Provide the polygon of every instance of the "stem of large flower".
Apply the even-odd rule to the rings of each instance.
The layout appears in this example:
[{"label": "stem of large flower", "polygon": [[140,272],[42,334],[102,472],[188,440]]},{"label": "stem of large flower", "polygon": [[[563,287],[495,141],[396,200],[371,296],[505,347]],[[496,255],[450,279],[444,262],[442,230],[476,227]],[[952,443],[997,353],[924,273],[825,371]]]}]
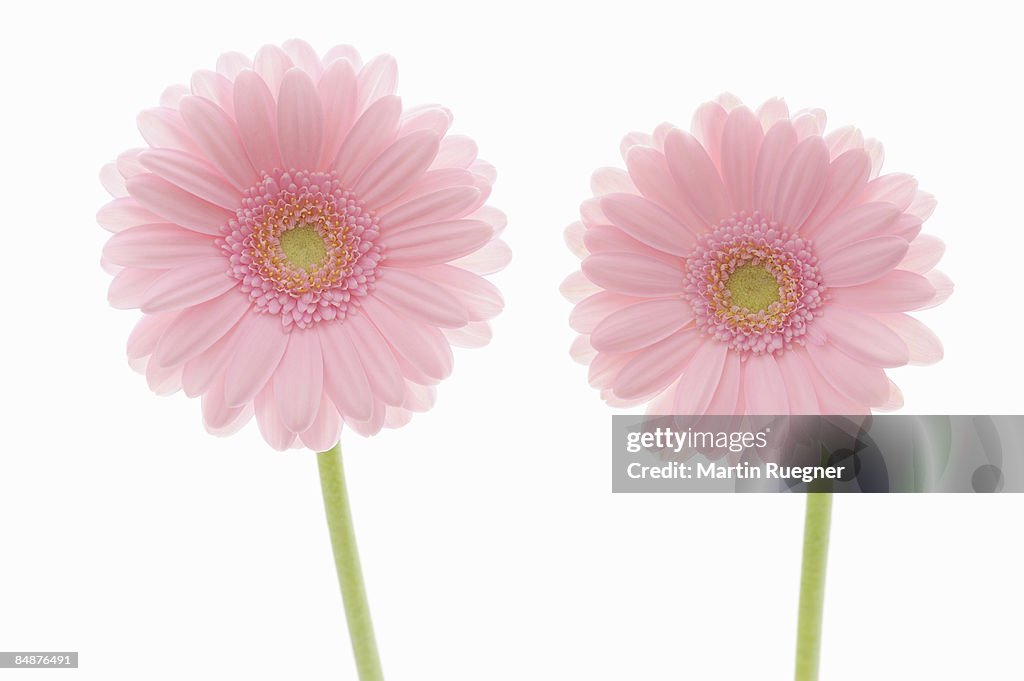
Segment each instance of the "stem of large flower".
[{"label": "stem of large flower", "polygon": [[826,571],[832,505],[832,492],[808,492],[807,497],[800,592],[795,681],[814,681],[818,679]]},{"label": "stem of large flower", "polygon": [[360,681],[384,681],[375,639],[370,611],[366,595],[345,482],[340,443],[330,450],[317,454],[321,485],[330,537],[353,651]]}]

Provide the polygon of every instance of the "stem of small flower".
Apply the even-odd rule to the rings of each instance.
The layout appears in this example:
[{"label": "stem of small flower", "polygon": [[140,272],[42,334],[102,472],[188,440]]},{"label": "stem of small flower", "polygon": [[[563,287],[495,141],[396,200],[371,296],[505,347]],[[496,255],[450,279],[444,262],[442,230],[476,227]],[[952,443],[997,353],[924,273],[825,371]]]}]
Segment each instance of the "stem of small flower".
[{"label": "stem of small flower", "polygon": [[340,442],[331,449],[317,455],[321,485],[330,537],[353,651],[360,681],[383,681],[383,674],[376,645],[375,637],[360,564],[343,469]]},{"label": "stem of small flower", "polygon": [[827,557],[829,540],[832,504],[832,492],[808,492],[807,497],[799,607],[795,680],[800,681],[816,681],[818,677]]}]

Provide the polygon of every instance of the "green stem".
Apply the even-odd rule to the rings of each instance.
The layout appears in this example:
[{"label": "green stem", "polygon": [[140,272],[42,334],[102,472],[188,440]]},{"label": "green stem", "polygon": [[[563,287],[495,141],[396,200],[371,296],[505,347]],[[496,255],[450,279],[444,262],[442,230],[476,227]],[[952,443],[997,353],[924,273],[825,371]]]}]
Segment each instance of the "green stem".
[{"label": "green stem", "polygon": [[800,593],[795,681],[814,681],[818,680],[825,583],[832,505],[832,492],[808,493],[807,497]]},{"label": "green stem", "polygon": [[360,681],[384,681],[361,569],[346,487],[340,443],[328,451],[319,453],[317,457],[328,527],[353,651]]}]

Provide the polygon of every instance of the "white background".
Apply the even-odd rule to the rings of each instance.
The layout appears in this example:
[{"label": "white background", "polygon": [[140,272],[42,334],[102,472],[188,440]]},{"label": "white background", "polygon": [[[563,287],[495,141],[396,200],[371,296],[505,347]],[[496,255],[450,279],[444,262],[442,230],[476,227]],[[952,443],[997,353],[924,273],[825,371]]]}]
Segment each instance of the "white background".
[{"label": "white background", "polygon": [[[507,211],[514,262],[497,280],[508,298],[491,347],[461,353],[433,411],[371,440],[344,437],[359,536],[385,670],[391,680],[552,680],[787,679],[792,672],[803,498],[610,494],[610,413],[568,357],[568,308],[555,289],[576,264],[561,242],[597,166],[617,164],[620,136],[669,120],[686,126],[696,105],[726,89],[752,103],[783,94],[794,108],[823,106],[833,127],[852,122],[887,144],[886,169],[913,172],[941,204],[925,228],[949,244],[943,265],[959,287],[947,305],[920,315],[944,338],[948,357],[936,366],[895,371],[910,413],[1021,413],[1022,141],[1019,18],[1007,15],[1009,3],[777,2],[562,4],[551,2],[177,2],[18,3],[4,12],[2,39],[2,381],[0,476],[0,650],[79,650],[82,668],[48,675],[89,679],[354,679],[312,455],[271,453],[252,425],[230,440],[204,434],[196,401],[154,397],[123,359],[123,344],[137,314],[107,309],[99,253],[106,236],[92,217],[106,198],[95,177],[101,164],[142,141],[133,127],[136,112],[154,104],[161,90],[233,49],[251,54],[263,43],[303,36],[321,51],[340,41],[398,57],[405,103],[444,102],[500,173],[492,202]],[[1022,497],[894,496],[837,498],[826,610],[822,679],[1021,679]],[[3,678],[42,674],[0,670]]]}]

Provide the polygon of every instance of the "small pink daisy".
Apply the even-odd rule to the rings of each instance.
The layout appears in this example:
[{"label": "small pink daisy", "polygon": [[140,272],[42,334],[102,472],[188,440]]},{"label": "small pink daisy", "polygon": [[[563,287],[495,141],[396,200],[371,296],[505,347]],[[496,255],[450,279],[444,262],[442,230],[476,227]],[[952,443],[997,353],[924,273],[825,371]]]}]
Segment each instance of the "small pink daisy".
[{"label": "small pink daisy", "polygon": [[482,277],[504,267],[510,252],[499,236],[506,223],[503,213],[485,204],[495,177],[494,167],[478,159],[473,140],[448,133],[451,113],[439,105],[405,109],[395,93],[397,74],[394,58],[381,55],[364,64],[354,48],[339,45],[320,58],[306,42],[294,40],[260,49],[253,60],[235,52],[222,55],[214,71],[197,71],[188,87],[171,87],[158,107],[140,113],[137,124],[148,147],[127,151],[102,170],[102,183],[115,198],[98,212],[98,223],[113,233],[102,253],[104,265],[114,276],[108,299],[117,308],[139,308],[144,314],[128,341],[128,357],[156,392],[201,396],[205,427],[217,435],[235,431],[254,415],[266,441],[277,450],[302,445],[320,451],[336,445],[343,422],[364,435],[401,425],[433,403],[435,385],[452,371],[451,345],[481,346],[491,338],[487,321],[503,308],[500,293]]},{"label": "small pink daisy", "polygon": [[900,408],[903,397],[884,369],[940,360],[943,348],[933,333],[907,313],[939,304],[951,294],[952,282],[934,267],[945,250],[941,241],[920,231],[936,205],[933,196],[918,190],[915,179],[903,173],[881,174],[882,146],[849,126],[824,134],[825,113],[816,109],[790,114],[783,100],[770,100],[753,112],[733,97],[726,95],[697,109],[691,134],[665,123],[651,134],[628,134],[620,147],[628,170],[600,168],[591,180],[595,197],[581,204],[581,220],[567,228],[566,240],[583,265],[563,283],[563,293],[576,305],[569,322],[579,334],[571,354],[590,367],[590,382],[615,407],[647,403],[651,414],[857,414]]}]

